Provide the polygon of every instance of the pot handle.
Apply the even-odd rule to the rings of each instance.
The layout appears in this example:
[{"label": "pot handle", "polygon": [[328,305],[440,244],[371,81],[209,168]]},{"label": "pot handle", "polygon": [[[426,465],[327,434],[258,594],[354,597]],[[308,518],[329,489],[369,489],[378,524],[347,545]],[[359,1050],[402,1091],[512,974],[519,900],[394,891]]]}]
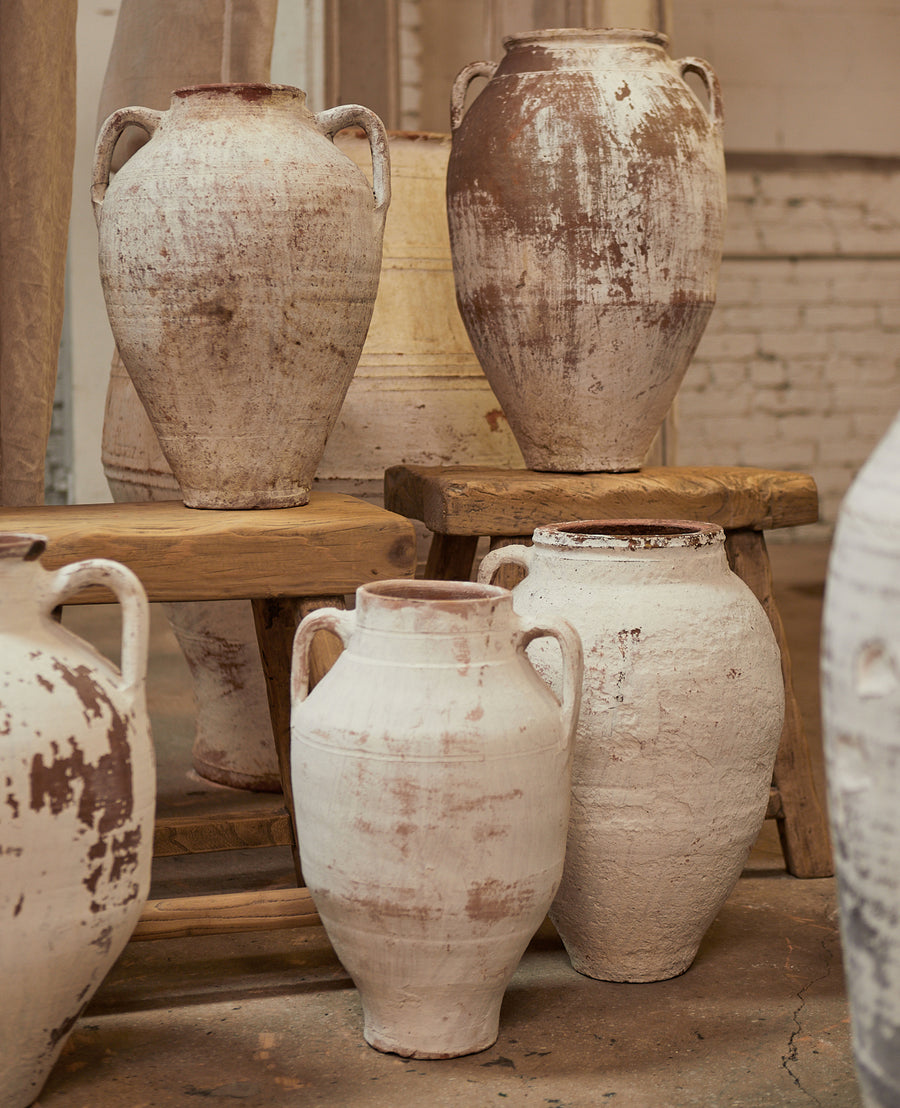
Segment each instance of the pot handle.
[{"label": "pot handle", "polygon": [[89,586],[104,586],[113,592],[122,608],[121,653],[120,670],[124,689],[135,689],[146,680],[149,633],[149,607],[145,590],[136,574],[125,566],[112,560],[95,558],[69,564],[56,571],[51,577],[48,592],[43,601],[44,614],[48,616],[57,607]]},{"label": "pot handle", "polygon": [[157,110],[136,106],[121,108],[112,113],[105,121],[100,130],[95,148],[92,174],[91,197],[96,222],[99,225],[103,201],[109,184],[111,164],[114,150],[119,138],[126,127],[130,125],[135,125],[143,129],[151,138],[165,113]]},{"label": "pot handle", "polygon": [[700,77],[706,89],[709,99],[709,114],[716,127],[722,129],[724,121],[722,96],[720,83],[716,74],[709,63],[699,57],[685,57],[674,62],[683,80],[686,72],[694,73]]},{"label": "pot handle", "polygon": [[308,696],[310,675],[309,654],[313,638],[319,630],[327,630],[336,635],[346,647],[355,625],[355,613],[335,608],[322,608],[314,611],[302,619],[296,630],[293,643],[290,687],[291,691],[291,703],[304,700]]},{"label": "pot handle", "polygon": [[542,622],[521,632],[518,649],[523,655],[528,644],[537,638],[550,636],[558,640],[562,656],[562,695],[561,708],[563,724],[564,745],[569,746],[573,740],[579,716],[583,684],[583,649],[579,634],[567,620],[548,616],[541,616]]},{"label": "pot handle", "polygon": [[315,114],[315,122],[320,132],[333,140],[334,135],[345,128],[357,126],[365,131],[369,142],[373,169],[373,190],[376,206],[374,212],[384,220],[391,200],[391,176],[390,153],[386,131],[382,120],[373,112],[364,106],[352,104],[338,106]]},{"label": "pot handle", "polygon": [[533,548],[518,544],[514,544],[496,549],[487,553],[480,564],[477,577],[478,582],[484,584],[490,584],[498,569],[507,564],[521,566],[527,573],[530,569],[533,556]]},{"label": "pot handle", "polygon": [[469,86],[474,79],[480,76],[490,80],[498,68],[499,63],[486,61],[477,61],[469,64],[461,69],[454,80],[451,91],[450,112],[451,133],[455,132],[461,123],[464,112],[465,99]]}]

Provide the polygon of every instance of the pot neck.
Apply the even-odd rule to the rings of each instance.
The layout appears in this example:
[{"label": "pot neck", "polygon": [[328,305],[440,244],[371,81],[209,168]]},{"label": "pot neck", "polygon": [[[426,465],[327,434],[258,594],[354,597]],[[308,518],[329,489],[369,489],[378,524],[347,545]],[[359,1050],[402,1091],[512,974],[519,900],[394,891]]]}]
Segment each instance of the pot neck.
[{"label": "pot neck", "polygon": [[580,58],[595,63],[598,53],[644,60],[657,60],[667,56],[668,37],[660,32],[632,28],[616,29],[552,28],[518,33],[504,37],[503,43],[506,53],[503,65],[504,70],[532,70],[537,68],[535,62],[541,58],[554,59],[555,64],[580,65]]},{"label": "pot neck", "polygon": [[511,593],[497,587],[465,583],[426,581],[396,581],[364,586],[357,590],[355,632],[350,649],[382,659],[403,660],[424,665],[451,664],[455,666],[498,660],[514,652],[518,639],[518,622],[513,611]]},{"label": "pot neck", "polygon": [[727,565],[724,548],[724,531],[716,525],[692,521],[664,521],[619,520],[615,521],[582,521],[539,528],[534,531],[534,549],[540,559],[566,563],[574,567],[581,565],[588,566],[587,572],[595,572],[598,565],[615,563],[617,567],[633,566],[637,572],[646,567],[666,567],[671,572],[682,571],[691,575],[696,574],[700,565]]},{"label": "pot neck", "polygon": [[306,93],[298,88],[288,85],[247,82],[239,83],[200,84],[182,87],[173,91],[170,103],[170,113],[175,119],[183,115],[256,114],[260,112],[278,110],[313,117],[306,104]]}]

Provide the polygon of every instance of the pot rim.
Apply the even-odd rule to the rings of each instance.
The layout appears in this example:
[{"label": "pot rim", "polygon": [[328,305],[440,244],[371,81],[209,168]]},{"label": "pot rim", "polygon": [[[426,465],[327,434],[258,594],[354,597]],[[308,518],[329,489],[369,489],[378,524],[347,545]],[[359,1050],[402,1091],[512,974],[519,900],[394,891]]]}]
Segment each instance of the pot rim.
[{"label": "pot rim", "polygon": [[548,40],[552,42],[580,39],[594,41],[617,42],[641,41],[667,48],[669,44],[669,37],[661,31],[639,28],[551,28],[517,32],[503,37],[502,43],[505,50]]},{"label": "pot rim", "polygon": [[537,544],[571,549],[575,548],[623,550],[689,548],[696,548],[724,543],[724,531],[719,525],[702,521],[620,518],[616,519],[578,520],[535,528],[532,540]]},{"label": "pot rim", "polygon": [[23,532],[0,532],[0,558],[27,561],[36,561],[44,552],[48,543],[47,537],[39,534]]},{"label": "pot rim", "polygon": [[510,597],[510,591],[501,587],[473,582],[398,578],[368,583],[357,588],[358,601],[375,603],[380,607],[398,609],[407,608],[453,610],[460,610],[465,606],[493,605]]},{"label": "pot rim", "polygon": [[177,87],[171,94],[173,99],[177,98],[183,100],[190,96],[198,94],[219,93],[224,94],[228,93],[250,99],[260,99],[278,92],[284,92],[293,94],[305,101],[306,97],[305,91],[295,86],[284,84],[260,82],[207,82]]}]

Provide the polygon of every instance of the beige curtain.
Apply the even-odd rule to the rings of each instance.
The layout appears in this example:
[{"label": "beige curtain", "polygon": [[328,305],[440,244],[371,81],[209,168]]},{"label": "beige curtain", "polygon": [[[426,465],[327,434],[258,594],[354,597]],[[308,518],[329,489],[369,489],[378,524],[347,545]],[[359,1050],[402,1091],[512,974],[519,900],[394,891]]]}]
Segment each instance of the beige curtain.
[{"label": "beige curtain", "polygon": [[0,0],[0,503],[9,507],[43,503],[45,454],[50,425],[63,311],[65,259],[71,201],[75,130],[75,28],[78,0]]},{"label": "beige curtain", "polygon": [[[230,81],[268,81],[278,0],[122,0],[99,106],[98,126],[119,107],[136,105],[167,110],[172,89],[191,84]],[[147,137],[137,129],[130,129],[119,142],[113,167],[121,165]]]}]

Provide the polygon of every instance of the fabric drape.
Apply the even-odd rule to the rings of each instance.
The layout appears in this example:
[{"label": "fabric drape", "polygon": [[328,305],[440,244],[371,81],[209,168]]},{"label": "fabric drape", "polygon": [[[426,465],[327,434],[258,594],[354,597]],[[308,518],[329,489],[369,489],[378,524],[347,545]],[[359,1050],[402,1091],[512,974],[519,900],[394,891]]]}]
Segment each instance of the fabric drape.
[{"label": "fabric drape", "polygon": [[9,507],[43,503],[45,454],[49,434],[63,315],[65,260],[71,202],[75,136],[76,55],[74,42],[78,0],[0,0],[0,503]]}]

